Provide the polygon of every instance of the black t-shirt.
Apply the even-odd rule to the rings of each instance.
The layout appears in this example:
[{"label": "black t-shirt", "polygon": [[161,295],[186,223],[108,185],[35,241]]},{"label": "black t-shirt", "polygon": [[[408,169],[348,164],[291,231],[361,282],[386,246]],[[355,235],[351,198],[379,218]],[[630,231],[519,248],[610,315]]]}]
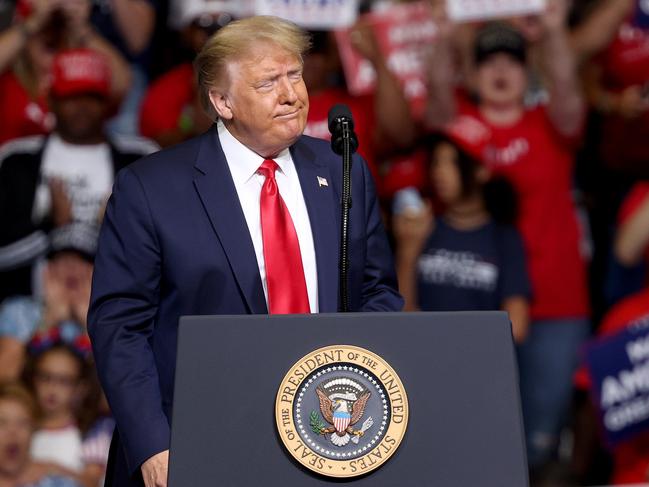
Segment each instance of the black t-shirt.
[{"label": "black t-shirt", "polygon": [[530,297],[530,286],[526,267],[525,254],[522,240],[515,228],[490,222],[473,230],[456,230],[441,218],[436,221],[434,230],[429,237],[417,263],[418,305],[422,311],[432,311],[496,310],[501,309],[505,298],[516,296]]}]

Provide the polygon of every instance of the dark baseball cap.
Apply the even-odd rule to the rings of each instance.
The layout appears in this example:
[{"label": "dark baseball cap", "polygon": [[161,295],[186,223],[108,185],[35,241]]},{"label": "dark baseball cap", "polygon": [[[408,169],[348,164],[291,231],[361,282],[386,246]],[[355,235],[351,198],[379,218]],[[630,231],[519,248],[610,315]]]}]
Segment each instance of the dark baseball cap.
[{"label": "dark baseball cap", "polygon": [[509,25],[502,23],[490,23],[477,32],[474,47],[474,59],[476,64],[480,64],[485,61],[494,54],[503,53],[508,54],[518,61],[522,64],[526,63],[527,42],[521,33]]},{"label": "dark baseball cap", "polygon": [[90,223],[75,222],[55,229],[49,233],[50,246],[48,256],[50,259],[59,252],[68,251],[73,251],[77,253],[87,260],[92,262],[95,256],[99,231],[97,225]]}]

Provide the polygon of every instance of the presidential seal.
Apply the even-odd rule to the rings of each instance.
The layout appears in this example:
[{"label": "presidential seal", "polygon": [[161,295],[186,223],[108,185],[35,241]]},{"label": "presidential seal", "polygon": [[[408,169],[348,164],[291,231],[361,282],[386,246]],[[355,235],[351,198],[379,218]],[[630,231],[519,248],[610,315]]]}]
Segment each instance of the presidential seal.
[{"label": "presidential seal", "polygon": [[280,437],[288,451],[300,464],[317,473],[333,477],[352,477],[365,474],[379,467],[392,456],[403,439],[408,421],[408,403],[405,389],[397,374],[387,362],[373,352],[351,345],[332,345],[314,351],[300,359],[288,372],[280,385],[276,400],[276,422]]}]

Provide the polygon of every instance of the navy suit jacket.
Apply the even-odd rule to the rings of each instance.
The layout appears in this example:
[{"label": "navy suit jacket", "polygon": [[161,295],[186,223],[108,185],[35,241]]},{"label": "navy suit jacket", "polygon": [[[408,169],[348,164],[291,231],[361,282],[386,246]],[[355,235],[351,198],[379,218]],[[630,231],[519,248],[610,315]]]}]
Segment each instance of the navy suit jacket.
[{"label": "navy suit jacket", "polygon": [[[96,256],[88,324],[98,371],[118,426],[118,440],[114,440],[112,466],[108,475],[118,487],[142,485],[139,467],[149,457],[170,447],[170,423],[176,355],[178,318],[183,315],[240,314],[268,313],[253,245],[215,126],[205,134],[182,144],[148,156],[122,170],[118,175],[106,211]],[[297,171],[311,224],[315,248],[320,312],[337,312],[339,303],[338,290],[340,199],[343,165],[325,141],[303,135],[290,149]],[[373,183],[365,162],[355,155],[352,167],[353,201],[350,218],[350,308],[355,311],[396,311],[402,308],[402,299],[398,293],[391,254],[381,221]],[[318,177],[326,179],[328,186],[320,184]]]}]

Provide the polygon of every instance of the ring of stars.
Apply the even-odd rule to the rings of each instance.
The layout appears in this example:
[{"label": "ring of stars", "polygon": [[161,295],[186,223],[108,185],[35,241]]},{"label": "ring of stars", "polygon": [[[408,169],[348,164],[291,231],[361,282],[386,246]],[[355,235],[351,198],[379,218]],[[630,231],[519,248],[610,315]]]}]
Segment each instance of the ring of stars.
[{"label": "ring of stars", "polygon": [[[389,410],[388,401],[379,381],[374,377],[358,366],[350,365],[340,365],[324,367],[309,378],[309,379],[302,387],[298,396],[294,413],[294,419],[298,429],[302,438],[310,447],[321,455],[333,459],[351,459],[362,455],[373,448],[379,441],[381,437],[385,432],[389,417]],[[303,424],[302,417],[301,406],[302,400],[309,387],[318,379],[322,376],[337,371],[342,371],[351,372],[357,374],[373,385],[382,401],[383,413],[382,419],[376,434],[372,439],[361,447],[350,452],[336,452],[321,446],[309,436],[310,429]],[[308,424],[308,419],[304,421]]]}]

